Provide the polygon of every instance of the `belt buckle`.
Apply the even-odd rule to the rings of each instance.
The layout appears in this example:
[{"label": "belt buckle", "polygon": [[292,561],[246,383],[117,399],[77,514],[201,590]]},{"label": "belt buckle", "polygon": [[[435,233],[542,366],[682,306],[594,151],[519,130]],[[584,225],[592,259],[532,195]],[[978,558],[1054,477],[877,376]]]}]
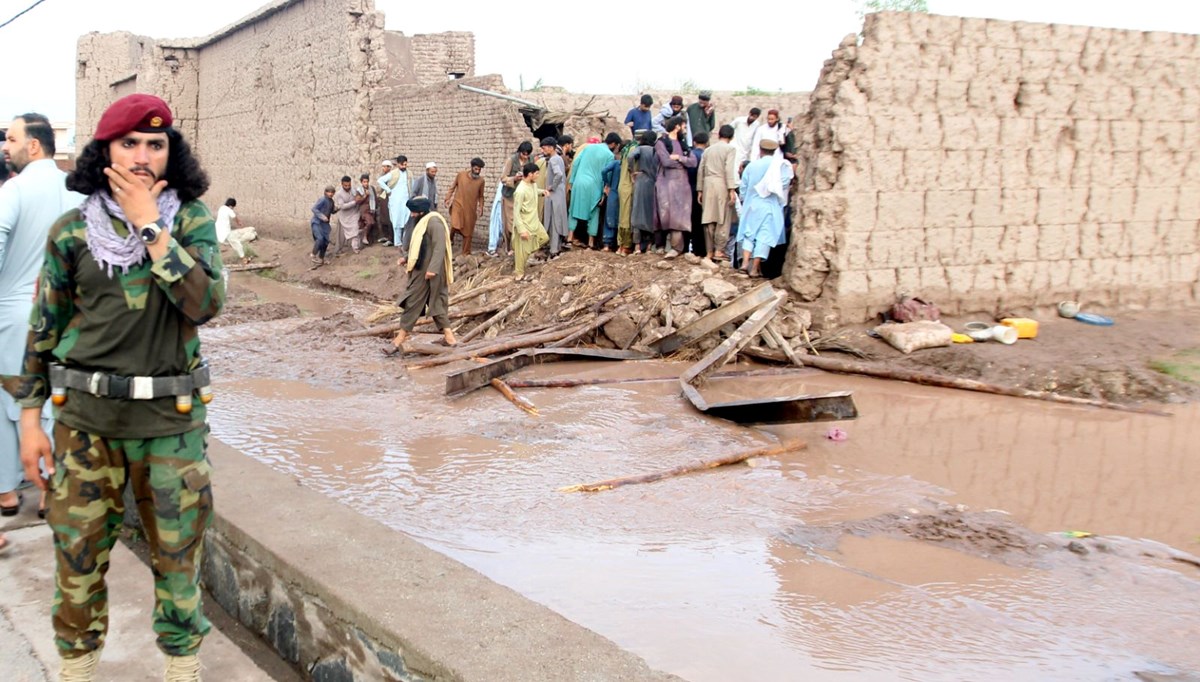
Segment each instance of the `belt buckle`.
[{"label": "belt buckle", "polygon": [[129,377],[114,375],[109,375],[108,380],[108,397],[114,398],[127,399],[130,397],[130,385],[131,381]]},{"label": "belt buckle", "polygon": [[100,391],[101,382],[104,377],[103,373],[99,372],[93,372],[88,380],[88,392],[96,396],[101,397],[101,389]]},{"label": "belt buckle", "polygon": [[137,376],[132,378],[131,398],[137,400],[148,400],[154,398],[153,381],[152,377]]}]

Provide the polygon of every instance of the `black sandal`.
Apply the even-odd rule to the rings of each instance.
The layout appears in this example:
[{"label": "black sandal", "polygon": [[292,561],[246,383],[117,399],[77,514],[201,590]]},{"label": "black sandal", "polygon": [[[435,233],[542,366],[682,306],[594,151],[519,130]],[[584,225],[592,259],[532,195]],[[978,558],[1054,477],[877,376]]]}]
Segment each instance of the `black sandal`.
[{"label": "black sandal", "polygon": [[17,495],[17,502],[15,505],[9,506],[0,505],[0,516],[7,517],[16,516],[19,512],[23,497],[19,492]]}]

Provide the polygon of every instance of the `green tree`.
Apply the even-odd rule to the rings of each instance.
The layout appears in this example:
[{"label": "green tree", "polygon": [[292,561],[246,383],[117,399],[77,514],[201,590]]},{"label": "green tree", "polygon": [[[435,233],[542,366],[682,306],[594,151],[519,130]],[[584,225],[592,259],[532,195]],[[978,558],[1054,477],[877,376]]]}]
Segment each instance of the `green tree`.
[{"label": "green tree", "polygon": [[882,11],[895,11],[928,13],[928,8],[926,0],[857,0],[859,19],[864,18],[866,14]]}]

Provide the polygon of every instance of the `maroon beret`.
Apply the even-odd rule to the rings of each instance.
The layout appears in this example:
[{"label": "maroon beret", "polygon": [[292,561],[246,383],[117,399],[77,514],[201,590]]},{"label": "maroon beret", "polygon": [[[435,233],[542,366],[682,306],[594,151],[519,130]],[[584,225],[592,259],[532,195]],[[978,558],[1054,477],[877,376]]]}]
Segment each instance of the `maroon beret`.
[{"label": "maroon beret", "polygon": [[156,96],[138,93],[126,96],[116,101],[105,110],[98,123],[93,139],[101,141],[109,141],[120,138],[132,131],[145,132],[164,132],[169,129],[173,121],[170,109],[166,102]]},{"label": "maroon beret", "polygon": [[681,95],[676,95],[671,98],[670,103],[672,105],[683,105],[683,99]]}]

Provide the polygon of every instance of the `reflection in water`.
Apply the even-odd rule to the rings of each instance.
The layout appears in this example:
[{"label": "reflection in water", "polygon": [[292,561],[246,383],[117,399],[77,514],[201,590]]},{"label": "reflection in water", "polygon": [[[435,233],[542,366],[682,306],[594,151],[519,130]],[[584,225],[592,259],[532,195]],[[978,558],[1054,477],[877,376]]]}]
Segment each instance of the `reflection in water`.
[{"label": "reflection in water", "polygon": [[[796,380],[738,379],[738,391],[757,385],[788,393],[854,388],[863,418],[846,426],[851,440],[836,444],[821,438],[828,424],[776,428],[806,438],[810,448],[747,467],[730,468],[592,495],[555,493],[559,486],[651,471],[769,443],[763,432],[703,417],[687,407],[674,384],[656,383],[522,391],[539,407],[542,418],[531,418],[488,390],[451,402],[441,397],[442,374],[423,372],[404,391],[370,394],[322,392],[297,382],[244,379],[223,382],[220,405],[211,412],[216,437],[368,515],[409,534],[644,656],[652,666],[695,680],[765,679],[1120,679],[1135,670],[1200,669],[1200,653],[1178,643],[1200,640],[1200,576],[1098,555],[1053,554],[1034,569],[1018,568],[909,540],[847,537],[833,552],[801,548],[779,539],[787,527],[864,518],[938,497],[982,508],[1000,508],[1039,532],[1073,529],[1150,538],[1192,551],[1200,523],[1189,488],[1200,476],[1200,411],[1190,406],[1171,419],[1089,411],[862,379],[808,374]],[[521,376],[669,373],[678,369],[658,363],[610,365],[580,363],[529,368]]]}]

